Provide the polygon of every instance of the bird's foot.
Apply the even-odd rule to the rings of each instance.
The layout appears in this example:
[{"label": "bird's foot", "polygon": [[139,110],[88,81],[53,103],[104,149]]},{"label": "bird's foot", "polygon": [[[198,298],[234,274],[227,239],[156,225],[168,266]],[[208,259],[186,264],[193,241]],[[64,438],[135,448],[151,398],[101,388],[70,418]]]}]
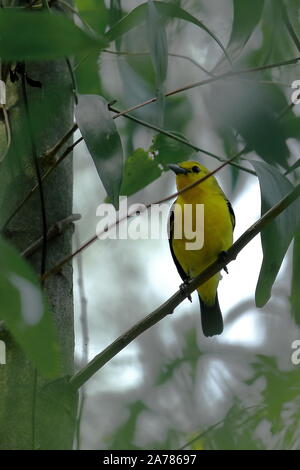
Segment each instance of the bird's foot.
[{"label": "bird's foot", "polygon": [[[223,262],[225,261],[227,255],[227,251],[224,250],[220,252],[218,257],[218,261]],[[223,268],[226,273],[229,274],[227,266],[225,265]]]},{"label": "bird's foot", "polygon": [[187,287],[188,287],[190,282],[190,278],[186,278],[183,283],[179,286],[179,288],[182,293],[182,294],[186,296],[190,302],[192,302],[192,298],[190,293],[189,295],[187,292]]}]

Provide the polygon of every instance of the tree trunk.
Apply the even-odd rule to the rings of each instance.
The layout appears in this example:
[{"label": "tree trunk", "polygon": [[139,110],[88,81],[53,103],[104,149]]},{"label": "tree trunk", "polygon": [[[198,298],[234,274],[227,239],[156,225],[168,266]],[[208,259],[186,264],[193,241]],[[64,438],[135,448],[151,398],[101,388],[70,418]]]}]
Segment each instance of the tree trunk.
[{"label": "tree trunk", "polygon": [[[76,404],[73,395],[70,399],[64,379],[49,385],[38,373],[11,336],[4,326],[4,331],[0,332],[0,339],[4,340],[6,345],[6,365],[0,365],[0,449],[71,449],[74,431],[74,420]],[[37,88],[26,85],[34,138],[37,149],[38,156],[58,142],[63,135],[73,126],[73,100],[71,80],[65,60],[26,64],[26,72],[30,78],[41,82],[43,88]],[[12,136],[12,145],[9,153],[0,167],[0,218],[1,226],[37,181],[32,152],[32,146],[28,132],[28,123],[20,79],[15,83],[11,83],[8,78],[8,102]],[[73,306],[72,285],[72,265],[67,263],[59,274],[51,276],[45,283],[44,290],[51,306],[60,344],[63,360],[63,373],[64,377],[72,373],[74,358]],[[68,216],[72,213],[72,158],[71,153],[43,183],[48,227]],[[5,235],[18,250],[22,251],[42,235],[42,217],[39,190],[35,193],[10,223]],[[47,268],[52,266],[71,251],[72,226],[68,226],[64,233],[48,243]],[[29,260],[39,276],[41,264],[41,249]],[[41,172],[45,171],[51,162],[45,162],[39,157]],[[4,145],[1,132],[1,150]]]}]

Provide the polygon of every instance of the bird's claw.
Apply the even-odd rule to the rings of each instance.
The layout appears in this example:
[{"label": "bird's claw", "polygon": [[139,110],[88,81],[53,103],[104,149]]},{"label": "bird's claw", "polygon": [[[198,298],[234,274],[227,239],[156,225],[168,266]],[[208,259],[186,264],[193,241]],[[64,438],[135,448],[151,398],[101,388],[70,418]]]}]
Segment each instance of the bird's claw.
[{"label": "bird's claw", "polygon": [[189,279],[185,279],[183,283],[179,286],[180,291],[185,295],[190,302],[192,302],[192,298],[190,293],[189,295],[187,292],[187,288],[189,285],[190,279],[188,278]]},{"label": "bird's claw", "polygon": [[[220,262],[224,262],[226,258],[227,254],[227,251],[224,250],[219,253],[218,259]],[[229,272],[227,267],[226,264],[223,268],[224,271],[228,274],[229,274]]]}]

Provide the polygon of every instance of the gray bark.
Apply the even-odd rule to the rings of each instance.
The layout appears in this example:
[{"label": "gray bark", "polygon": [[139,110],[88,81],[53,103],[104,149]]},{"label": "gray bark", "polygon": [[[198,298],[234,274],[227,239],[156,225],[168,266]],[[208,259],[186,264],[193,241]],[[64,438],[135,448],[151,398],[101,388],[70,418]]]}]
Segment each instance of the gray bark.
[{"label": "gray bark", "polygon": [[[64,384],[66,379],[48,385],[44,378],[40,377],[7,330],[0,333],[0,338],[6,342],[7,364],[0,366],[0,449],[30,449],[34,447],[44,449],[72,449],[74,427],[75,397],[70,395]],[[73,126],[73,101],[71,81],[66,62],[62,60],[27,64],[26,69],[29,77],[42,83],[42,89],[27,86],[28,100],[33,123],[34,136],[39,155],[51,147]],[[9,113],[13,142],[9,153],[0,167],[0,227],[37,181],[33,161],[20,80],[16,83],[9,85],[8,93],[9,101]],[[72,265],[64,265],[61,272],[49,278],[46,282],[44,288],[50,303],[59,338],[63,361],[63,375],[67,376],[73,372],[74,345],[72,279]],[[48,227],[72,213],[72,158],[70,154],[43,183],[44,188]],[[40,200],[38,190],[10,223],[6,235],[10,242],[21,252],[42,235],[42,221]],[[48,244],[47,268],[52,266],[71,251],[72,226],[69,226],[61,236],[57,237]],[[39,275],[41,265],[41,249],[28,260]],[[40,160],[40,167],[43,172],[50,163]],[[3,138],[3,124],[1,121],[0,148],[4,145]]]}]

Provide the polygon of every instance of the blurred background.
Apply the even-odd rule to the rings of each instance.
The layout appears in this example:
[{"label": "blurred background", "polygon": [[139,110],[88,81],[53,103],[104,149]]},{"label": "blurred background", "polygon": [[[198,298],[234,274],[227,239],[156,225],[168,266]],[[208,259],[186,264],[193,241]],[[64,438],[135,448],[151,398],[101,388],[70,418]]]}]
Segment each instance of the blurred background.
[{"label": "blurred background", "polygon": [[[225,321],[224,333],[220,337],[205,338],[201,330],[198,300],[194,294],[192,305],[187,299],[175,311],[128,346],[93,377],[81,392],[81,406],[75,447],[82,449],[221,449],[295,449],[300,447],[299,366],[291,364],[292,342],[300,338],[299,311],[292,308],[293,296],[299,287],[296,282],[298,263],[290,245],[272,290],[272,297],[262,309],[255,306],[255,290],[262,262],[261,241],[258,235],[229,266],[219,286],[219,298]],[[237,162],[253,173],[251,159],[276,165],[282,174],[299,159],[300,145],[299,105],[291,106],[292,82],[300,78],[300,65],[292,64],[205,85],[177,94],[161,103],[145,106],[132,114],[138,118],[183,136],[196,146],[222,158],[229,158],[247,145],[248,149]],[[170,297],[181,283],[169,251],[168,240],[108,240],[98,240],[74,260],[74,278],[76,333],[76,361],[79,368],[132,326]],[[288,60],[300,54],[282,20],[282,11],[270,1],[246,2],[228,0],[170,1],[204,23],[228,49],[237,69],[247,69]],[[155,95],[157,83],[149,54],[149,33],[142,24],[127,33],[97,59],[97,71],[93,75],[88,58],[82,58],[76,70],[79,93],[99,93],[109,101],[117,100],[116,109],[126,109]],[[205,31],[187,21],[172,18],[163,20],[168,46],[167,75],[163,85],[166,92],[227,71],[229,67],[217,42]],[[95,210],[107,198],[84,143],[77,146],[74,155],[74,212],[83,216],[76,224],[74,249],[94,235],[99,218]],[[193,158],[212,170],[220,164],[215,158],[189,148],[121,116],[115,120],[127,159],[140,147],[152,156],[156,149],[165,163]],[[261,216],[260,185],[257,176],[228,165],[217,174],[217,179],[233,206],[236,217],[235,240]],[[92,26],[102,30],[144,2],[138,1],[86,1],[75,1],[80,14]],[[130,196],[129,203],[148,203],[170,195],[175,189],[174,176],[168,171],[162,171],[160,176]],[[291,0],[284,3],[300,38],[300,9],[298,0]],[[297,170],[288,177],[293,184],[298,179]],[[277,119],[282,111],[286,113],[282,120]],[[236,27],[233,39],[233,23]]]}]

